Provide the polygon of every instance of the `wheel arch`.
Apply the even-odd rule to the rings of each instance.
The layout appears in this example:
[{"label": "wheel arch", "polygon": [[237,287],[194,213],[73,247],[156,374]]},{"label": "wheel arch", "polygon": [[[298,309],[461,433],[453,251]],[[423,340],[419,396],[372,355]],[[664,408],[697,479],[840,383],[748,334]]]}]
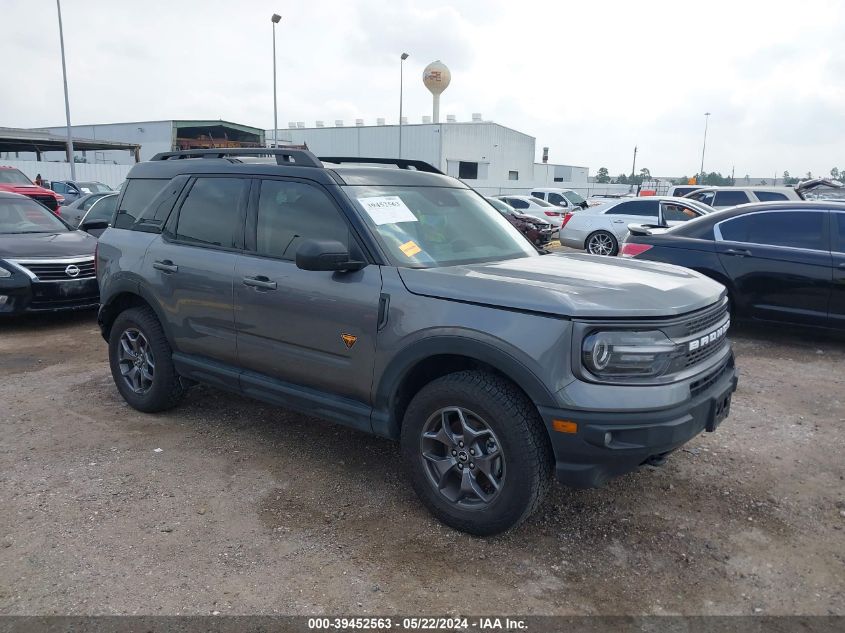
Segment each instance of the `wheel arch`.
[{"label": "wheel arch", "polygon": [[120,313],[132,307],[148,307],[153,310],[164,332],[169,344],[173,347],[173,342],[167,327],[167,323],[163,316],[162,310],[157,301],[144,290],[143,286],[134,282],[123,284],[112,292],[106,301],[101,304],[98,316],[98,322],[103,338],[108,341],[113,323]]},{"label": "wheel arch", "polygon": [[374,393],[373,431],[377,434],[395,439],[399,438],[404,413],[413,396],[428,383],[444,375],[467,369],[482,369],[501,376],[513,383],[527,396],[535,406],[554,406],[554,396],[537,376],[526,366],[507,352],[486,342],[454,336],[443,336],[418,341],[397,354],[383,372]]}]

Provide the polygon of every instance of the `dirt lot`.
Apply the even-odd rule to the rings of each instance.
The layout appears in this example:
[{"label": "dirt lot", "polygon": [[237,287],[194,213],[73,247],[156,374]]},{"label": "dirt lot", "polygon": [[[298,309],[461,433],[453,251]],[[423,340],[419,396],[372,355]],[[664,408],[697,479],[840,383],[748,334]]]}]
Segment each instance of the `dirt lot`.
[{"label": "dirt lot", "polygon": [[700,436],[660,468],[644,468],[597,491],[570,491],[557,486],[539,514],[516,532],[488,540],[467,537],[439,525],[426,514],[403,481],[397,447],[389,442],[205,388],[194,388],[181,406],[165,415],[144,415],[126,407],[113,386],[93,313],[0,322],[0,614],[94,613],[197,614],[213,613],[624,614],[630,613],[741,614],[845,614],[845,342],[809,333],[745,327],[732,334],[742,376],[731,416],[716,433]]}]

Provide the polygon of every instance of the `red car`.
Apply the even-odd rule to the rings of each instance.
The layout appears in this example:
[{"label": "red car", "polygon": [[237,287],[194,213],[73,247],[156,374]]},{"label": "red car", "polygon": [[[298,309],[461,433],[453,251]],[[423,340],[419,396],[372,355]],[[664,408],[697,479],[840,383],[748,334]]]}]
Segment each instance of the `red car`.
[{"label": "red car", "polygon": [[23,172],[16,168],[8,166],[0,166],[0,191],[22,194],[39,202],[46,206],[57,215],[60,215],[59,204],[65,200],[62,196],[51,190],[34,184]]},{"label": "red car", "polygon": [[550,223],[545,222],[537,217],[521,214],[512,207],[503,201],[495,198],[487,197],[485,199],[498,211],[533,244],[538,247],[542,247],[548,244],[551,240],[553,230]]}]

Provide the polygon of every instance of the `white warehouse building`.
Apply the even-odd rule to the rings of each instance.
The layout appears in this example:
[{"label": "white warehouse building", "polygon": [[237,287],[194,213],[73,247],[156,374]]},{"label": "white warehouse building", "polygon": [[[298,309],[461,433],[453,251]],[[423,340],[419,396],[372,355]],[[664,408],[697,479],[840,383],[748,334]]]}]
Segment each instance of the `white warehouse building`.
[{"label": "white warehouse building", "polygon": [[[427,116],[422,124],[402,124],[402,158],[427,161],[447,174],[464,180],[474,188],[487,194],[526,192],[540,186],[587,190],[588,184],[588,167],[535,163],[536,138],[492,121],[484,121],[476,114],[471,122],[458,122],[450,115],[445,123],[431,123]],[[279,143],[305,144],[317,156],[395,158],[399,156],[399,125],[385,125],[383,119],[378,119],[376,125],[365,125],[363,120],[357,119],[354,126],[346,126],[338,119],[331,128],[318,121],[315,127],[305,127],[304,123],[290,123],[288,129],[279,129]],[[274,130],[266,130],[267,145],[273,146]]]}]

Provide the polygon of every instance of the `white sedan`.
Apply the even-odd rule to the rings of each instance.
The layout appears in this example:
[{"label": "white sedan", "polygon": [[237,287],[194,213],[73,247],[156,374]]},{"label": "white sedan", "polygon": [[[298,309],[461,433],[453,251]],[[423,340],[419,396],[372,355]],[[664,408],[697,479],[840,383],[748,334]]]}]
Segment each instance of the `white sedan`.
[{"label": "white sedan", "polygon": [[641,224],[657,226],[672,226],[714,211],[711,207],[691,199],[663,196],[650,196],[631,199],[622,199],[599,206],[587,208],[564,216],[559,236],[562,245],[585,250],[589,253],[599,255],[616,255],[619,251],[619,243],[623,241],[627,233],[629,224]]}]

